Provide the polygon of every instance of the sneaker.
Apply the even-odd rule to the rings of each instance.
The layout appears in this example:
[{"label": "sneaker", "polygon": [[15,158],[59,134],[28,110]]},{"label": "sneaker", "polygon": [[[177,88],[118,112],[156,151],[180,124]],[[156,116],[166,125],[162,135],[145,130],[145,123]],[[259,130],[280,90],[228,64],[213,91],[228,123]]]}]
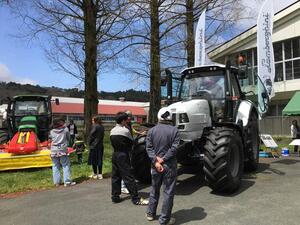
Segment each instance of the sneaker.
[{"label": "sneaker", "polygon": [[154,215],[146,213],[146,219],[149,221],[153,221],[154,219]]},{"label": "sneaker", "polygon": [[103,179],[103,175],[101,174],[100,173],[97,177],[98,180],[99,178],[99,180]]},{"label": "sneaker", "polygon": [[76,182],[66,182],[64,185],[65,187],[72,186],[76,185]]},{"label": "sneaker", "polygon": [[97,174],[93,174],[89,176],[89,178],[96,179],[98,179],[98,175]]},{"label": "sneaker", "polygon": [[145,206],[149,204],[149,200],[141,198],[137,201],[133,203],[136,205],[138,205]]},{"label": "sneaker", "polygon": [[119,196],[117,197],[112,197],[112,202],[115,203],[120,203],[122,200]]},{"label": "sneaker", "polygon": [[59,182],[58,184],[55,184],[55,187],[59,187],[60,186]]},{"label": "sneaker", "polygon": [[122,187],[124,188],[121,188],[121,193],[126,194],[130,194],[130,193],[126,187]]}]

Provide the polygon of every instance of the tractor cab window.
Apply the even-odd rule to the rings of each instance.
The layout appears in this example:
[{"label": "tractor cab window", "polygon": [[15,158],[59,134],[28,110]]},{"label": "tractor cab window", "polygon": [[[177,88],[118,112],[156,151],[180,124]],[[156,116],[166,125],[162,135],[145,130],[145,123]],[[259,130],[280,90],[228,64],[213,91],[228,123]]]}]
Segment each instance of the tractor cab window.
[{"label": "tractor cab window", "polygon": [[224,76],[222,72],[204,72],[204,73],[196,75],[191,75],[189,78],[187,75],[183,83],[181,93],[181,98],[183,99],[202,98],[219,99],[223,99],[225,98],[224,83]]},{"label": "tractor cab window", "polygon": [[16,115],[21,115],[19,116],[26,115],[39,115],[47,113],[47,111],[46,106],[44,101],[16,101],[14,105],[15,116]]}]

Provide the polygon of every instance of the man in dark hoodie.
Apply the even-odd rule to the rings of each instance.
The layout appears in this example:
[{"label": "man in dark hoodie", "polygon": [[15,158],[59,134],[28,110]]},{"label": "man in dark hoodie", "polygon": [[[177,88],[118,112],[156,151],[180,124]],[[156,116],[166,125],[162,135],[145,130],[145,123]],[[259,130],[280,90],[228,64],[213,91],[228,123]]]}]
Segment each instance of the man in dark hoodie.
[{"label": "man in dark hoodie", "polygon": [[133,204],[138,205],[147,205],[148,201],[138,196],[137,186],[135,182],[135,179],[131,171],[131,168],[129,154],[133,144],[133,139],[128,128],[126,128],[126,123],[128,118],[127,114],[123,112],[119,112],[116,116],[116,121],[117,123],[115,127],[111,130],[110,134],[110,138],[112,146],[114,150],[112,157],[112,202],[117,203],[121,202],[120,193],[121,195],[121,180],[123,179],[128,190],[131,196]]},{"label": "man in dark hoodie", "polygon": [[152,221],[155,217],[160,194],[160,189],[163,184],[163,200],[161,212],[159,219],[159,223],[162,225],[170,225],[175,223],[175,218],[171,218],[171,213],[172,209],[176,183],[177,169],[177,163],[176,154],[180,139],[178,129],[174,126],[172,126],[172,117],[171,112],[166,109],[168,108],[162,108],[158,113],[158,117],[159,123],[148,131],[146,142],[146,151],[152,163],[151,173],[152,177],[152,185],[149,200],[149,205],[147,211],[147,220]]},{"label": "man in dark hoodie", "polygon": [[60,167],[62,166],[63,170],[64,186],[71,186],[76,184],[74,181],[73,183],[71,179],[70,166],[70,162],[68,152],[67,150],[68,144],[70,140],[70,135],[68,130],[65,125],[65,122],[63,118],[57,118],[53,120],[53,128],[50,132],[49,140],[50,138],[51,140],[51,155],[52,163],[53,181],[56,187],[60,185]]}]

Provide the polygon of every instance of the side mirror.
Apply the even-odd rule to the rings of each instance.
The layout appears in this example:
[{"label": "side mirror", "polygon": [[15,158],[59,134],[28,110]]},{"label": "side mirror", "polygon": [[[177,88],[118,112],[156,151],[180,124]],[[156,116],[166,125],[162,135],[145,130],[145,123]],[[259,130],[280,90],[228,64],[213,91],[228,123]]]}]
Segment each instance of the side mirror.
[{"label": "side mirror", "polygon": [[57,98],[55,98],[55,104],[57,105],[61,104],[59,102],[59,99]]},{"label": "side mirror", "polygon": [[167,83],[167,77],[166,76],[162,76],[161,78],[161,82],[160,86],[164,86],[165,87]]},{"label": "side mirror", "polygon": [[243,79],[247,79],[248,77],[248,69],[247,65],[242,65],[244,66],[240,66],[238,70],[237,78],[241,80]]}]

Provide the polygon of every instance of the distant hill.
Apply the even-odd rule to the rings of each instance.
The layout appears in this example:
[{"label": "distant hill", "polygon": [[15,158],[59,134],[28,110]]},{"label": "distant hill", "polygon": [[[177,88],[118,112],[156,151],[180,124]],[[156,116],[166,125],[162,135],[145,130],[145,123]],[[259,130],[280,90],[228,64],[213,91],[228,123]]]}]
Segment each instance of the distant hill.
[{"label": "distant hill", "polygon": [[[1,98],[12,97],[16,95],[29,94],[37,94],[57,96],[66,97],[84,98],[84,91],[76,89],[78,88],[65,89],[52,86],[53,87],[42,87],[38,85],[22,84],[11,82],[8,83],[4,82],[0,82],[0,94]],[[124,97],[126,101],[133,101],[144,102],[149,101],[149,92],[145,91],[138,91],[131,89],[126,91],[110,92],[103,92],[98,93],[100,99],[113,100],[119,100],[120,97]]]}]

